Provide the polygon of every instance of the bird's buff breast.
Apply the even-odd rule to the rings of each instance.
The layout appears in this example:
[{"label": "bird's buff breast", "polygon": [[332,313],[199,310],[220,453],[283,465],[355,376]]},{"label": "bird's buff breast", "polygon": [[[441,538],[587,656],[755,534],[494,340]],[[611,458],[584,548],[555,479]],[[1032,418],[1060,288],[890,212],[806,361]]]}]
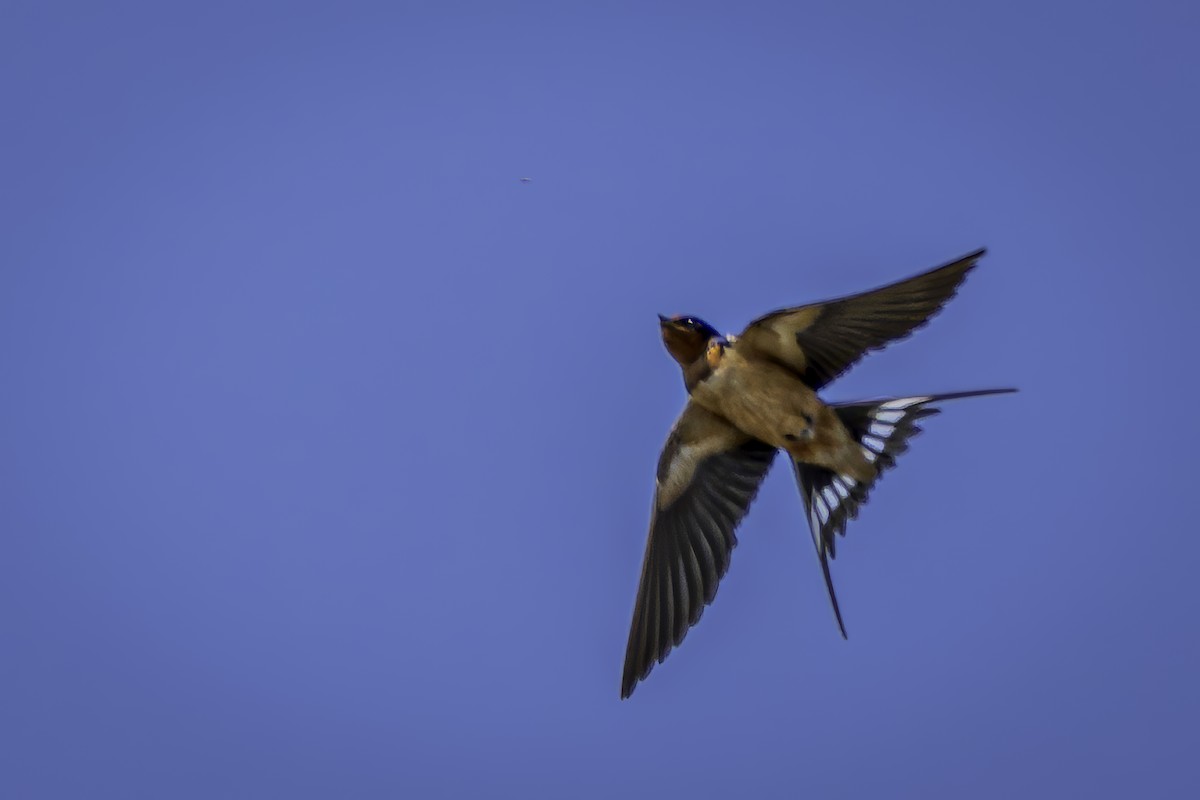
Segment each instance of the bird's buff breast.
[{"label": "bird's buff breast", "polygon": [[775,446],[786,446],[783,437],[796,417],[813,412],[808,406],[820,405],[814,393],[792,373],[774,364],[748,361],[729,348],[720,358],[709,376],[693,389],[692,398],[708,410],[720,415],[744,432]]}]

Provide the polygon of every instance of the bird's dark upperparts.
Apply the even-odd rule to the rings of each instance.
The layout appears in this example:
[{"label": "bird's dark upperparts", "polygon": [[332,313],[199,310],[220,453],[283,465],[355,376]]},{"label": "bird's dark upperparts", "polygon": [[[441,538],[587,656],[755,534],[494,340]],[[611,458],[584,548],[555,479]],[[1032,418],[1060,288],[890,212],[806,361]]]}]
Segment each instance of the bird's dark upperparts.
[{"label": "bird's dark upperparts", "polygon": [[908,336],[941,310],[985,252],[980,250],[918,275],[877,289],[824,302],[777,310],[755,320],[739,336],[723,339],[711,325],[693,316],[659,317],[664,346],[681,368],[689,398],[670,434],[659,461],[654,504],[626,653],[621,691],[623,699],[680,642],[714,597],[736,542],[735,532],[779,450],[787,453],[799,487],[837,625],[846,634],[827,562],[835,554],[835,538],[858,513],[881,474],[892,466],[920,429],[915,422],[938,413],[935,402],[1015,390],[1005,389],[900,397],[861,403],[825,404],[816,393],[869,353]]}]

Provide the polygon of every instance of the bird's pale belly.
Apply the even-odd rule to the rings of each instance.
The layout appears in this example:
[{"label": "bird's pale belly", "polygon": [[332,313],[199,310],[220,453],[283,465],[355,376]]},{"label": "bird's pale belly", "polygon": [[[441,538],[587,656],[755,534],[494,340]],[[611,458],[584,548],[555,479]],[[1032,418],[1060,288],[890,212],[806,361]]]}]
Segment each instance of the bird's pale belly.
[{"label": "bird's pale belly", "polygon": [[727,352],[709,377],[693,387],[692,398],[708,410],[720,415],[742,431],[768,444],[785,450],[798,460],[856,474],[870,467],[865,460],[858,457],[859,448],[853,446],[848,433],[835,414],[791,371],[769,362],[747,361],[733,352]]}]

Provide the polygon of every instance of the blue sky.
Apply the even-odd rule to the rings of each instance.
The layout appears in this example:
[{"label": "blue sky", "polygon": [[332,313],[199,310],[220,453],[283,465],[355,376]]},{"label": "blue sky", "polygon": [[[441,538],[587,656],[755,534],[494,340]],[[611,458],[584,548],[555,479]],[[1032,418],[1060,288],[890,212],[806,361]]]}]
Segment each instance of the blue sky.
[{"label": "blue sky", "polygon": [[[1198,10],[1190,3],[698,3],[58,4],[7,2],[0,12],[0,375],[0,628],[3,632],[0,793],[7,797],[833,797],[1194,796],[1200,712],[1196,526],[1192,515],[1197,271],[1193,242],[1200,204]],[[742,529],[731,571],[703,621],[627,703],[616,698],[659,450],[684,397],[678,371],[659,344],[656,313],[696,313],[728,332],[768,309],[866,289],[982,247],[991,252],[947,311],[915,338],[870,358],[825,392],[830,400],[1016,385],[1022,393],[949,405],[875,492],[833,564],[850,640],[837,637],[790,472],[773,472]]]}]

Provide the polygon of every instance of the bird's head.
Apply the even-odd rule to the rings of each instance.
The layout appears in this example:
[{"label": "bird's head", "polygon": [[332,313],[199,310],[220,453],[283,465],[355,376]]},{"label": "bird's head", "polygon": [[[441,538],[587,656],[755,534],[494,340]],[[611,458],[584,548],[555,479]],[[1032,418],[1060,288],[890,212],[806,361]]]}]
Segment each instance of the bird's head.
[{"label": "bird's head", "polygon": [[704,321],[692,316],[667,317],[659,314],[661,332],[665,348],[684,369],[704,357],[712,340],[721,338],[719,332]]}]

